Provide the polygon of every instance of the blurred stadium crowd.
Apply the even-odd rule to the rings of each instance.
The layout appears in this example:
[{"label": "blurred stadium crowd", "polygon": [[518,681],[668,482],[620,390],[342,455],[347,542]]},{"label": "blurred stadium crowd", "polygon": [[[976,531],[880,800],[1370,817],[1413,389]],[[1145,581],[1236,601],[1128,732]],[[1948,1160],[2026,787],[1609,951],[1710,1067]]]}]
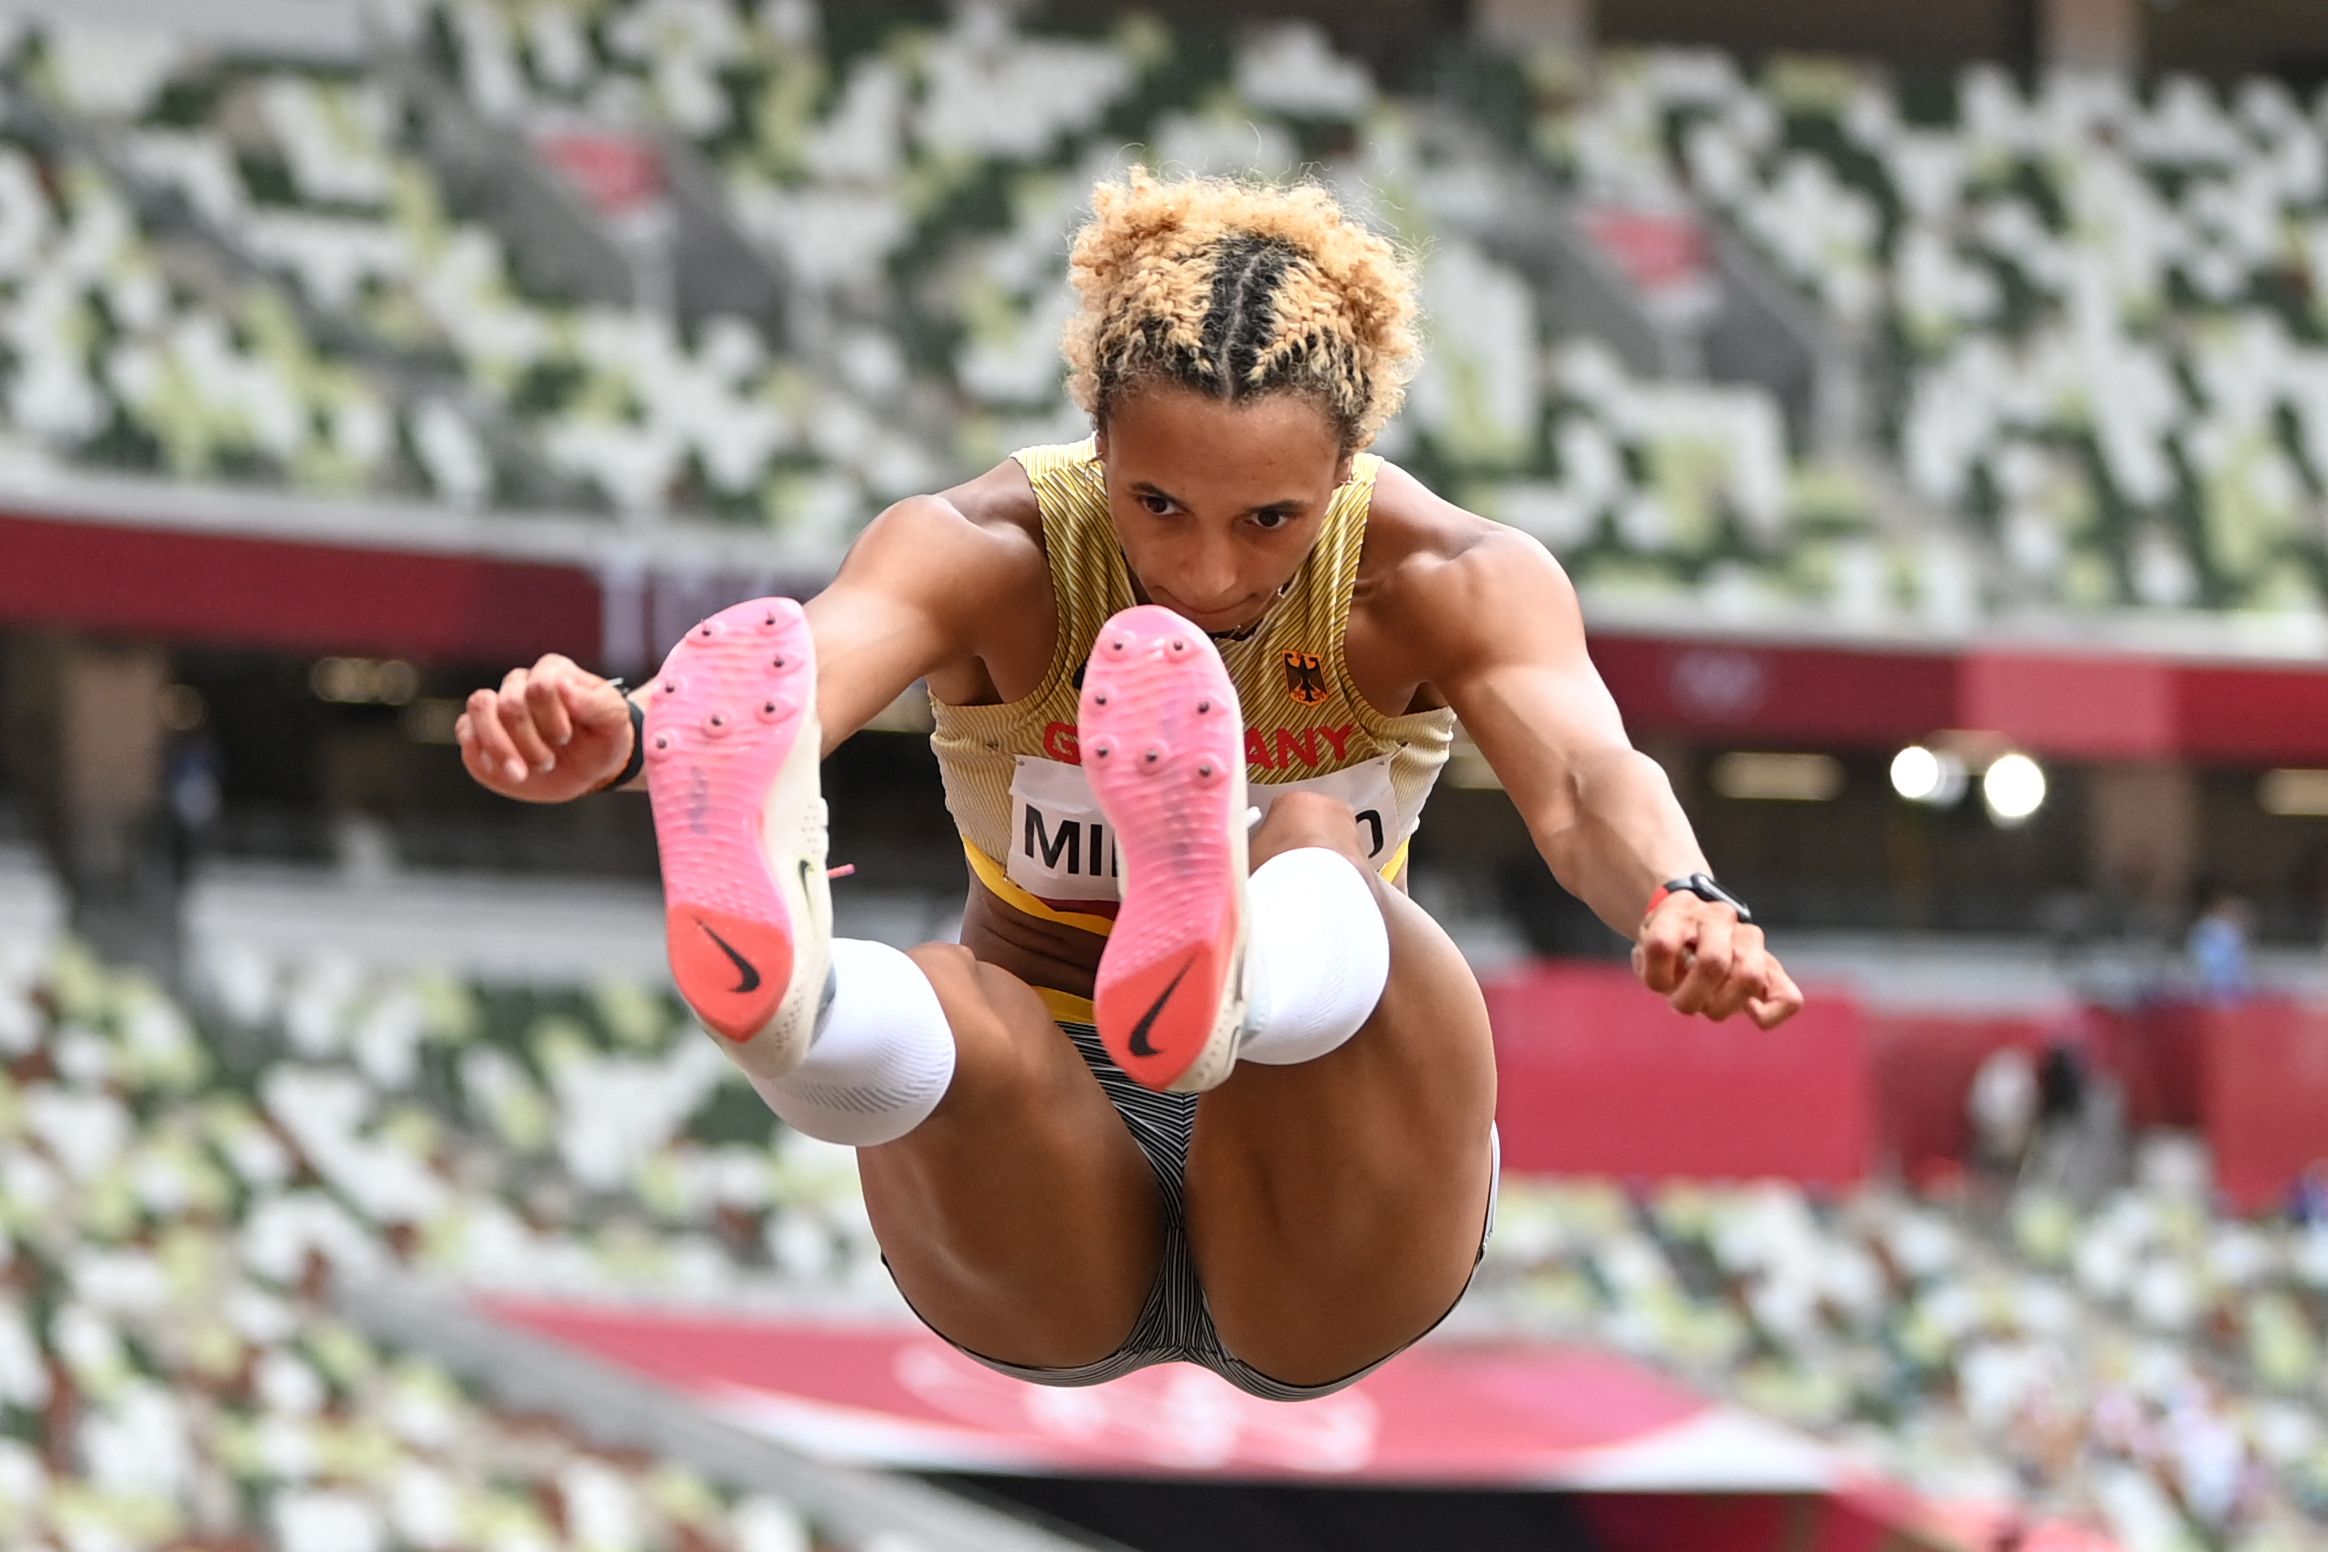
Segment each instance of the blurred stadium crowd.
[{"label": "blurred stadium crowd", "polygon": [[371,977],[318,962],[287,972],[251,962],[218,966],[220,1018],[200,1023],[147,976],[109,971],[78,950],[28,957],[11,947],[0,1012],[0,1538],[22,1548],[282,1548],[287,1552],[670,1547],[697,1552],[913,1552],[899,1537],[864,1545],[821,1540],[797,1508],[769,1495],[741,1496],[682,1465],[595,1444],[553,1413],[515,1413],[425,1356],[383,1348],[334,1310],[331,1285],[392,1263],[451,1272],[467,1284],[605,1298],[628,1291],[735,1303],[887,1288],[857,1204],[851,1158],[778,1129],[706,1041],[670,1048],[677,1005],[646,989],[550,995]]},{"label": "blurred stadium crowd", "polygon": [[[2319,605],[2328,550],[2309,505],[2328,485],[2328,367],[2319,297],[2328,267],[2328,104],[2259,78],[2226,90],[2183,76],[2149,89],[2064,74],[2026,88],[1997,66],[1902,90],[1871,66],[1784,57],[1750,73],[1722,55],[1672,50],[1497,58],[1482,125],[1558,189],[1640,211],[1689,200],[1726,218],[1835,322],[1882,347],[1872,420],[1938,524],[1885,512],[1850,460],[1805,444],[1767,393],[1639,378],[1591,340],[1556,337],[1525,275],[1473,237],[1480,149],[1301,26],[1220,37],[1135,14],[1070,31],[1023,28],[1003,6],[858,15],[801,3],[436,4],[379,7],[395,68],[361,71],[219,55],[170,36],[18,24],[0,64],[15,110],[0,172],[12,461],[77,462],[458,504],[696,514],[756,524],[828,550],[882,503],[1076,426],[1058,385],[1059,243],[1090,180],[1136,155],[1189,170],[1317,168],[1425,252],[1434,340],[1426,374],[1386,449],[1477,508],[1542,536],[1591,587],[1829,606],[1847,619],[1964,622],[2034,604],[2303,611]],[[575,124],[666,138],[696,155],[737,226],[786,277],[798,335],[776,350],[754,321],[565,296],[527,279],[492,225],[459,212],[420,137],[448,101],[480,122],[549,137]],[[159,199],[231,242],[239,267],[154,214]]]},{"label": "blurred stadium crowd", "polygon": [[[515,1416],[419,1355],[383,1350],[332,1310],[332,1284],[396,1265],[484,1293],[908,1318],[880,1266],[848,1153],[784,1131],[667,992],[630,983],[528,988],[221,951],[207,958],[195,1013],[143,974],[108,969],[68,946],[9,958],[0,1019],[0,1218],[10,1302],[0,1317],[0,1523],[15,1546],[239,1547],[225,1526],[265,1526],[291,1550],[681,1546],[764,1552],[813,1546],[801,1515],[764,1498],[739,1503],[679,1468],[596,1449],[547,1416]],[[1509,1180],[1488,1261],[1452,1330],[1594,1341],[1653,1363],[1703,1389],[1836,1440],[1935,1498],[1998,1502],[2108,1526],[2128,1547],[2304,1548],[2328,1526],[2328,1220],[2242,1219],[2212,1208],[2191,1143],[2158,1139],[2127,1183],[2084,1210],[2061,1190],[1861,1189]]]}]

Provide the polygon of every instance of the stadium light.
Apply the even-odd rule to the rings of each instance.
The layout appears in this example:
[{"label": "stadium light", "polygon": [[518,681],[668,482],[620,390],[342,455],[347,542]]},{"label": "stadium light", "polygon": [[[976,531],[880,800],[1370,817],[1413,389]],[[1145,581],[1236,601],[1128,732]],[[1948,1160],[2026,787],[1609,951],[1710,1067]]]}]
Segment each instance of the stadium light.
[{"label": "stadium light", "polygon": [[1911,801],[1929,801],[1939,788],[1941,773],[1940,763],[1934,751],[1919,745],[1903,748],[1894,758],[1890,766],[1890,778],[1895,791],[1902,797]]},{"label": "stadium light", "polygon": [[1951,806],[1962,797],[1968,785],[1969,777],[1962,759],[1950,751],[1933,749],[1920,745],[1911,745],[1901,750],[1890,764],[1890,779],[1895,792],[1908,801],[1938,807]]},{"label": "stadium light", "polygon": [[2268,770],[2258,783],[2257,802],[2264,811],[2277,816],[2300,817],[2328,817],[2328,770],[2293,768]]},{"label": "stadium light", "polygon": [[399,721],[405,736],[415,743],[430,745],[452,745],[456,743],[456,728],[459,717],[465,708],[465,702],[450,698],[430,697],[416,700],[402,709]]},{"label": "stadium light", "polygon": [[416,698],[421,680],[414,665],[399,659],[379,660],[329,656],[313,664],[308,681],[316,697],[332,704],[406,706]]},{"label": "stadium light", "polygon": [[1818,802],[1836,799],[1845,785],[1845,773],[1841,762],[1825,754],[1732,752],[1716,758],[1710,772],[1711,785],[1720,796],[1735,800]]},{"label": "stadium light", "polygon": [[1992,761],[1983,778],[1982,793],[1992,819],[2000,825],[2013,826],[2026,821],[2043,805],[2047,792],[2047,782],[2043,771],[2033,759],[2020,753],[2008,753]]}]

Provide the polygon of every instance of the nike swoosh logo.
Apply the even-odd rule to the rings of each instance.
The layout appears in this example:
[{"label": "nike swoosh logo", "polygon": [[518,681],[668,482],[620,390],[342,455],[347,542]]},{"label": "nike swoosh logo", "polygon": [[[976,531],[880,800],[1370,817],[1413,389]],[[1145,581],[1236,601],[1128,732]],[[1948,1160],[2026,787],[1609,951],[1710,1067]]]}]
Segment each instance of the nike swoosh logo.
[{"label": "nike swoosh logo", "polygon": [[1183,965],[1134,1027],[1129,1042],[1129,1054],[1144,1058],[1156,1056],[1158,1052],[1148,1041],[1148,1034],[1158,1016],[1194,963],[1194,955]]},{"label": "nike swoosh logo", "polygon": [[722,938],[707,923],[697,923],[715,945],[728,957],[738,970],[743,979],[732,991],[737,994],[747,994],[759,988],[762,983],[762,976],[755,966]]}]

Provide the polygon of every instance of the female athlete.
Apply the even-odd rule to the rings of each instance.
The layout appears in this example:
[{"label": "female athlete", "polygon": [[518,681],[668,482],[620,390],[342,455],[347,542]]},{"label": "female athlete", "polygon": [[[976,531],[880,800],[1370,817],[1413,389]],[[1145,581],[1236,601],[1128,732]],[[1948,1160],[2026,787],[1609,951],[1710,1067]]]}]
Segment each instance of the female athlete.
[{"label": "female athlete", "polygon": [[[880,513],[818,597],[738,604],[691,630],[650,685],[630,693],[554,654],[471,697],[457,732],[467,770],[496,793],[546,803],[645,780],[660,841],[670,957],[681,993],[778,1115],[807,1134],[857,1146],[868,1211],[899,1289],[931,1328],[986,1364],[1039,1383],[1092,1384],[1162,1360],[1196,1362],[1255,1395],[1294,1401],[1346,1386],[1442,1320],[1467,1284],[1493,1217],[1495,1071],[1483,996],[1453,942],[1402,890],[1408,845],[1459,718],[1512,795],[1557,879],[1633,942],[1638,977],[1683,1013],[1780,1025],[1802,996],[1708,867],[1660,768],[1634,749],[1587,655],[1574,590],[1540,544],[1453,506],[1365,449],[1399,404],[1418,351],[1411,269],[1319,187],[1149,177],[1099,184],[1070,261],[1081,305],[1064,341],[1071,389],[1095,428],[1085,442],[1027,449],[967,484]],[[899,950],[831,936],[819,759],[920,679],[934,700],[934,744],[972,877],[961,942]]]}]

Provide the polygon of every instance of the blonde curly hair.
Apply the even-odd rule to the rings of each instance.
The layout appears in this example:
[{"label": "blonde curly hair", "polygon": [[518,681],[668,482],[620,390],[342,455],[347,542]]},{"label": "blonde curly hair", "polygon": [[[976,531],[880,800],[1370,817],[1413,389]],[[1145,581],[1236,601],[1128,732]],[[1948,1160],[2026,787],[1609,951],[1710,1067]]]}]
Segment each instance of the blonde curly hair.
[{"label": "blonde curly hair", "polygon": [[1310,181],[1284,186],[1220,177],[1192,177],[1163,182],[1138,165],[1119,181],[1094,186],[1091,219],[1075,234],[1069,272],[1082,301],[1062,341],[1074,400],[1101,425],[1125,389],[1162,380],[1230,402],[1288,389],[1313,394],[1333,417],[1346,452],[1367,446],[1399,407],[1419,359],[1415,270],[1410,258],[1345,213],[1329,188]]}]

